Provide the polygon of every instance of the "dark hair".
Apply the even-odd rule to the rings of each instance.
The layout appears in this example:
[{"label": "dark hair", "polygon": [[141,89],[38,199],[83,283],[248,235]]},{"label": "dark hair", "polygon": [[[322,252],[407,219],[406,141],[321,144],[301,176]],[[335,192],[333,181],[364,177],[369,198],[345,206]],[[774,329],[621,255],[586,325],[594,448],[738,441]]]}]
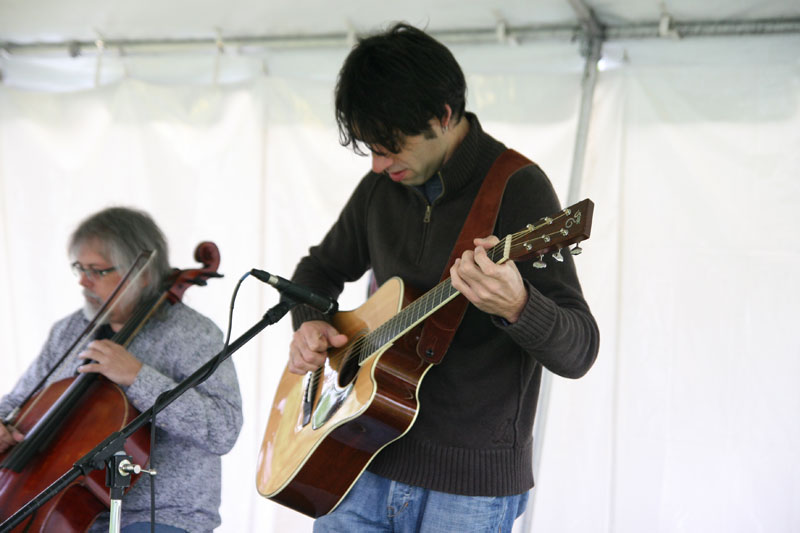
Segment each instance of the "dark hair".
[{"label": "dark hair", "polygon": [[103,256],[123,272],[128,270],[143,250],[153,250],[157,253],[144,272],[149,281],[142,293],[142,299],[153,297],[162,290],[162,283],[171,272],[168,256],[168,248],[164,235],[149,215],[145,212],[122,207],[112,207],[101,211],[84,220],[73,233],[68,244],[68,252],[72,255],[76,254],[79,247],[88,241],[97,240],[103,249]]},{"label": "dark hair", "polygon": [[360,39],[348,55],[339,73],[335,94],[335,106],[341,144],[361,154],[366,153],[358,147],[360,142],[369,146],[378,145],[394,153],[401,151],[404,136],[433,134],[429,123],[432,118],[442,118],[446,115],[445,104],[449,105],[457,122],[462,116],[465,108],[466,84],[463,72],[448,48],[424,32],[408,24],[398,23],[385,32]]}]

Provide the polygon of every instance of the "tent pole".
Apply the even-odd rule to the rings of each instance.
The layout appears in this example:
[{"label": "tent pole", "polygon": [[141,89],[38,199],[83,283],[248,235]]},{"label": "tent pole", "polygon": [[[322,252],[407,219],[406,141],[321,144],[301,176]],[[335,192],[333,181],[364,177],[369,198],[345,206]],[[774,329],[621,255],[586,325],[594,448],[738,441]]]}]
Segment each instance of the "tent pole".
[{"label": "tent pole", "polygon": [[581,105],[574,148],[573,159],[566,205],[572,205],[580,200],[580,191],[582,183],[583,171],[594,96],[598,72],[598,65],[602,52],[602,40],[594,37],[589,44],[590,48],[587,55],[582,80]]},{"label": "tent pole", "polygon": [[[581,42],[581,53],[586,59],[581,84],[581,101],[573,154],[573,158],[566,205],[571,205],[579,201],[588,135],[591,118],[592,107],[598,72],[598,63],[601,57],[605,31],[590,8],[581,0],[568,0],[581,20],[583,31]],[[552,383],[552,374],[543,367],[534,428],[534,441],[533,464],[534,480],[538,479],[545,438]],[[538,490],[534,489],[524,515],[522,527],[523,532],[533,532],[533,519]]]}]

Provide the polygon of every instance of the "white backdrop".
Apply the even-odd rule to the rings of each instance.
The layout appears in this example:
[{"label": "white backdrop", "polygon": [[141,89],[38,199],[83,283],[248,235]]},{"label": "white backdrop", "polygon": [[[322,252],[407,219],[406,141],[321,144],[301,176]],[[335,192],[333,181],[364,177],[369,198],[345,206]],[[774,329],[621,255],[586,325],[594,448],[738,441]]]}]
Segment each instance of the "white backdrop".
[{"label": "white backdrop", "polygon": [[[558,532],[790,532],[800,530],[800,422],[800,393],[793,383],[800,372],[800,344],[791,333],[796,321],[800,240],[792,231],[791,214],[800,203],[800,37],[607,43],[597,89],[582,194],[596,201],[593,235],[577,263],[584,290],[601,326],[601,354],[593,370],[582,380],[554,379],[531,530]],[[74,309],[81,300],[66,261],[65,244],[70,231],[86,215],[113,203],[147,209],[168,235],[173,266],[191,268],[193,247],[203,239],[218,243],[225,278],[187,292],[186,300],[225,328],[230,296],[237,278],[254,266],[288,277],[297,259],[322,236],[369,163],[338,146],[331,105],[334,77],[346,51],[272,53],[266,60],[223,57],[104,58],[98,88],[94,87],[96,63],[85,59],[63,62],[4,59],[5,86],[0,89],[0,347],[4,352],[0,390],[6,392],[40,347],[52,322]],[[577,119],[582,62],[574,46],[537,43],[513,48],[494,46],[453,48],[468,75],[468,108],[478,113],[486,130],[541,164],[565,202]],[[288,317],[234,355],[245,402],[245,426],[234,450],[224,459],[223,532],[310,530],[310,520],[259,497],[254,488],[255,461],[275,385],[284,364],[290,329]],[[240,334],[277,301],[277,293],[247,279],[236,306],[233,334]],[[365,291],[362,283],[350,288],[340,301],[342,310],[358,306]]]}]

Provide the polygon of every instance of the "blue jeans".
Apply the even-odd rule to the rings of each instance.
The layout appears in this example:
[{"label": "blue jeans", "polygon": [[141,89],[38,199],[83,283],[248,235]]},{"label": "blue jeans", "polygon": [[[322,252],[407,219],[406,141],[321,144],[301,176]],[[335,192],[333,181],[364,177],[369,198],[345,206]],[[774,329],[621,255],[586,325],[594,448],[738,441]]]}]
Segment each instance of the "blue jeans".
[{"label": "blue jeans", "polygon": [[[151,529],[150,526],[150,522],[135,522],[137,523],[130,524],[120,529],[120,533],[150,533]],[[179,528],[163,524],[155,523],[155,533],[189,533],[184,530]]]},{"label": "blue jeans", "polygon": [[515,519],[523,513],[528,499],[528,493],[503,497],[480,497],[456,495],[416,487],[390,480],[365,471],[341,503],[330,513],[314,521],[313,533],[367,532],[426,533],[510,533]]}]

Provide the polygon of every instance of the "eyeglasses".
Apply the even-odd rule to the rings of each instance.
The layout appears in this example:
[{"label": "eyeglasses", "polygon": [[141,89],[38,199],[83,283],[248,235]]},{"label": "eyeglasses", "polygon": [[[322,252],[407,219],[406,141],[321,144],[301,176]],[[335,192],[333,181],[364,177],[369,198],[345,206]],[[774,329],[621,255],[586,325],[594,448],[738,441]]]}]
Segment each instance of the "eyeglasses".
[{"label": "eyeglasses", "polygon": [[96,281],[117,270],[117,268],[112,266],[104,269],[99,269],[92,267],[85,267],[77,261],[71,264],[71,269],[74,275],[79,278],[84,275],[91,281]]}]

